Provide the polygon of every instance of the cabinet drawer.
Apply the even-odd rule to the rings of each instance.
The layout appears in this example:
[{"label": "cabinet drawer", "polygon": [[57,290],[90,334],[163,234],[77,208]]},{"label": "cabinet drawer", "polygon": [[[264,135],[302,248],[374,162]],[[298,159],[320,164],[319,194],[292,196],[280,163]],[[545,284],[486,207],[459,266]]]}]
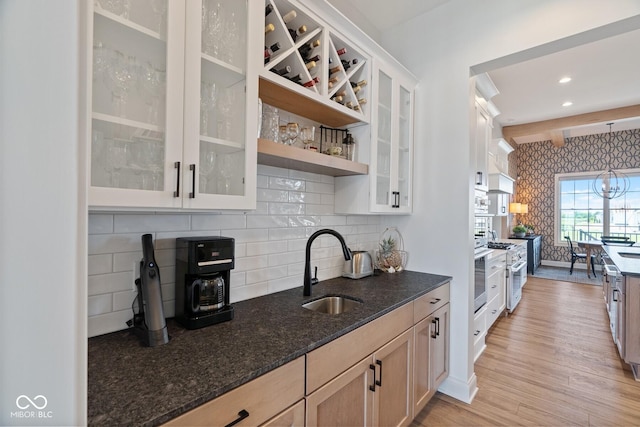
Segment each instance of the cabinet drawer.
[{"label": "cabinet drawer", "polygon": [[490,300],[487,306],[486,319],[486,329],[488,330],[493,324],[497,319],[506,306],[504,295],[504,293],[500,293]]},{"label": "cabinet drawer", "polygon": [[505,282],[505,270],[501,270],[489,277],[487,285],[487,300],[490,301],[494,298],[500,294],[504,294]]},{"label": "cabinet drawer", "polygon": [[486,306],[478,311],[475,315],[474,320],[474,327],[473,331],[474,339],[474,343],[483,338],[486,334]]},{"label": "cabinet drawer", "polygon": [[375,351],[405,331],[413,326],[413,304],[409,303],[360,327],[359,328],[312,351],[306,355],[307,371],[307,394],[309,394]]},{"label": "cabinet drawer", "polygon": [[433,290],[426,294],[414,300],[414,316],[413,323],[415,324],[425,318],[436,310],[448,303],[450,298],[450,284],[446,283],[438,288]]},{"label": "cabinet drawer", "polygon": [[265,422],[304,397],[304,383],[305,375],[304,356],[265,374],[168,422],[166,426],[197,426],[226,425],[238,419],[242,410],[248,412],[248,416],[235,425],[240,426],[255,426]]}]

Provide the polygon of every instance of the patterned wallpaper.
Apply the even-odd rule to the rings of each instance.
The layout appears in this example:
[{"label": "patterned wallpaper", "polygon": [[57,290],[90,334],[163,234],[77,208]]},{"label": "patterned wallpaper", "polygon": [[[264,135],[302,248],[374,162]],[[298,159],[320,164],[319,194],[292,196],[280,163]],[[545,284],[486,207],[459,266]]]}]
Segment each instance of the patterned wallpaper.
[{"label": "patterned wallpaper", "polygon": [[528,204],[528,214],[519,214],[518,219],[524,223],[534,225],[536,234],[543,234],[542,260],[561,261],[568,261],[568,253],[566,247],[553,246],[554,218],[554,192],[555,174],[560,173],[599,171],[608,168],[609,150],[611,154],[611,166],[615,169],[640,168],[640,129],[613,132],[611,141],[608,133],[569,138],[565,138],[565,146],[555,148],[550,141],[520,144],[514,152],[517,164],[516,201]]}]

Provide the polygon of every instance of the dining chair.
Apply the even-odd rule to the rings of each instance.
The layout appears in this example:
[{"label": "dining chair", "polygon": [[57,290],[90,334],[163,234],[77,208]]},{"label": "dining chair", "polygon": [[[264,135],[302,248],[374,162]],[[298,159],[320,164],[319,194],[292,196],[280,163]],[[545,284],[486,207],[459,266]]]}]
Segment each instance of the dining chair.
[{"label": "dining chair", "polygon": [[628,246],[632,246],[636,243],[633,241],[631,241],[629,237],[617,236],[601,236],[601,240],[604,246],[605,245],[609,245]]},{"label": "dining chair", "polygon": [[[587,257],[586,253],[580,253],[575,251],[571,240],[569,236],[565,236],[565,238],[568,242],[568,246],[571,256],[571,260],[570,275],[572,274],[574,267],[574,263],[578,260],[583,260],[586,262]],[[591,266],[594,276],[596,275],[595,270],[595,256],[593,253],[591,256]]]}]

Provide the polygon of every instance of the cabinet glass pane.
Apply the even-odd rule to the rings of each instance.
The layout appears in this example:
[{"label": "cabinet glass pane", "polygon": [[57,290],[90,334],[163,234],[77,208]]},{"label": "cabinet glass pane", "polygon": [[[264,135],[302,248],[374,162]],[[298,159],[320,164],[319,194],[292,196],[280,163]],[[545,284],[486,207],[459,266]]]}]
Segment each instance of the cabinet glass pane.
[{"label": "cabinet glass pane", "polygon": [[409,186],[411,170],[410,168],[411,152],[410,154],[411,140],[411,92],[400,85],[399,96],[399,129],[398,152],[398,184],[400,195],[400,206],[408,206],[409,202]]},{"label": "cabinet glass pane", "polygon": [[99,0],[94,3],[92,110],[91,186],[162,191],[164,186],[164,168],[166,153],[165,137],[166,75],[167,54],[166,31],[167,0],[151,0],[147,2],[132,2]]},{"label": "cabinet glass pane", "polygon": [[378,118],[377,148],[376,177],[377,181],[376,192],[376,204],[385,205],[389,203],[391,180],[391,163],[392,159],[391,146],[392,125],[391,116],[392,80],[390,77],[381,71],[379,71],[378,79],[379,85],[377,112]]},{"label": "cabinet glass pane", "polygon": [[245,88],[246,74],[246,31],[247,3],[234,0],[203,0],[201,15],[201,65],[199,134],[200,134],[199,160],[200,164],[198,189],[201,194],[221,194],[244,195],[245,157],[245,122],[246,100]]}]

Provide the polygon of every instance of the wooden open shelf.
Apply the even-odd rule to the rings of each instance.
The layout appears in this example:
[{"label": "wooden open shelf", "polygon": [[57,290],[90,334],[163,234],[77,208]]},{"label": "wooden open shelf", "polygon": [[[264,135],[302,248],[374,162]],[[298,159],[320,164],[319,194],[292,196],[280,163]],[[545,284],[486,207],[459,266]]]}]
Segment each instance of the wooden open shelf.
[{"label": "wooden open shelf", "polygon": [[258,163],[265,165],[333,176],[368,175],[368,165],[351,161],[337,157],[319,153],[314,151],[301,149],[264,139],[258,139]]},{"label": "wooden open shelf", "polygon": [[362,122],[363,116],[350,110],[345,107],[331,101],[334,105],[330,106],[313,98],[321,98],[317,93],[315,97],[311,94],[302,93],[298,90],[289,88],[284,86],[298,87],[299,86],[283,78],[280,85],[261,77],[259,80],[259,95],[263,102],[286,111],[292,112],[300,116],[305,117],[331,127],[342,127],[356,123]]}]

